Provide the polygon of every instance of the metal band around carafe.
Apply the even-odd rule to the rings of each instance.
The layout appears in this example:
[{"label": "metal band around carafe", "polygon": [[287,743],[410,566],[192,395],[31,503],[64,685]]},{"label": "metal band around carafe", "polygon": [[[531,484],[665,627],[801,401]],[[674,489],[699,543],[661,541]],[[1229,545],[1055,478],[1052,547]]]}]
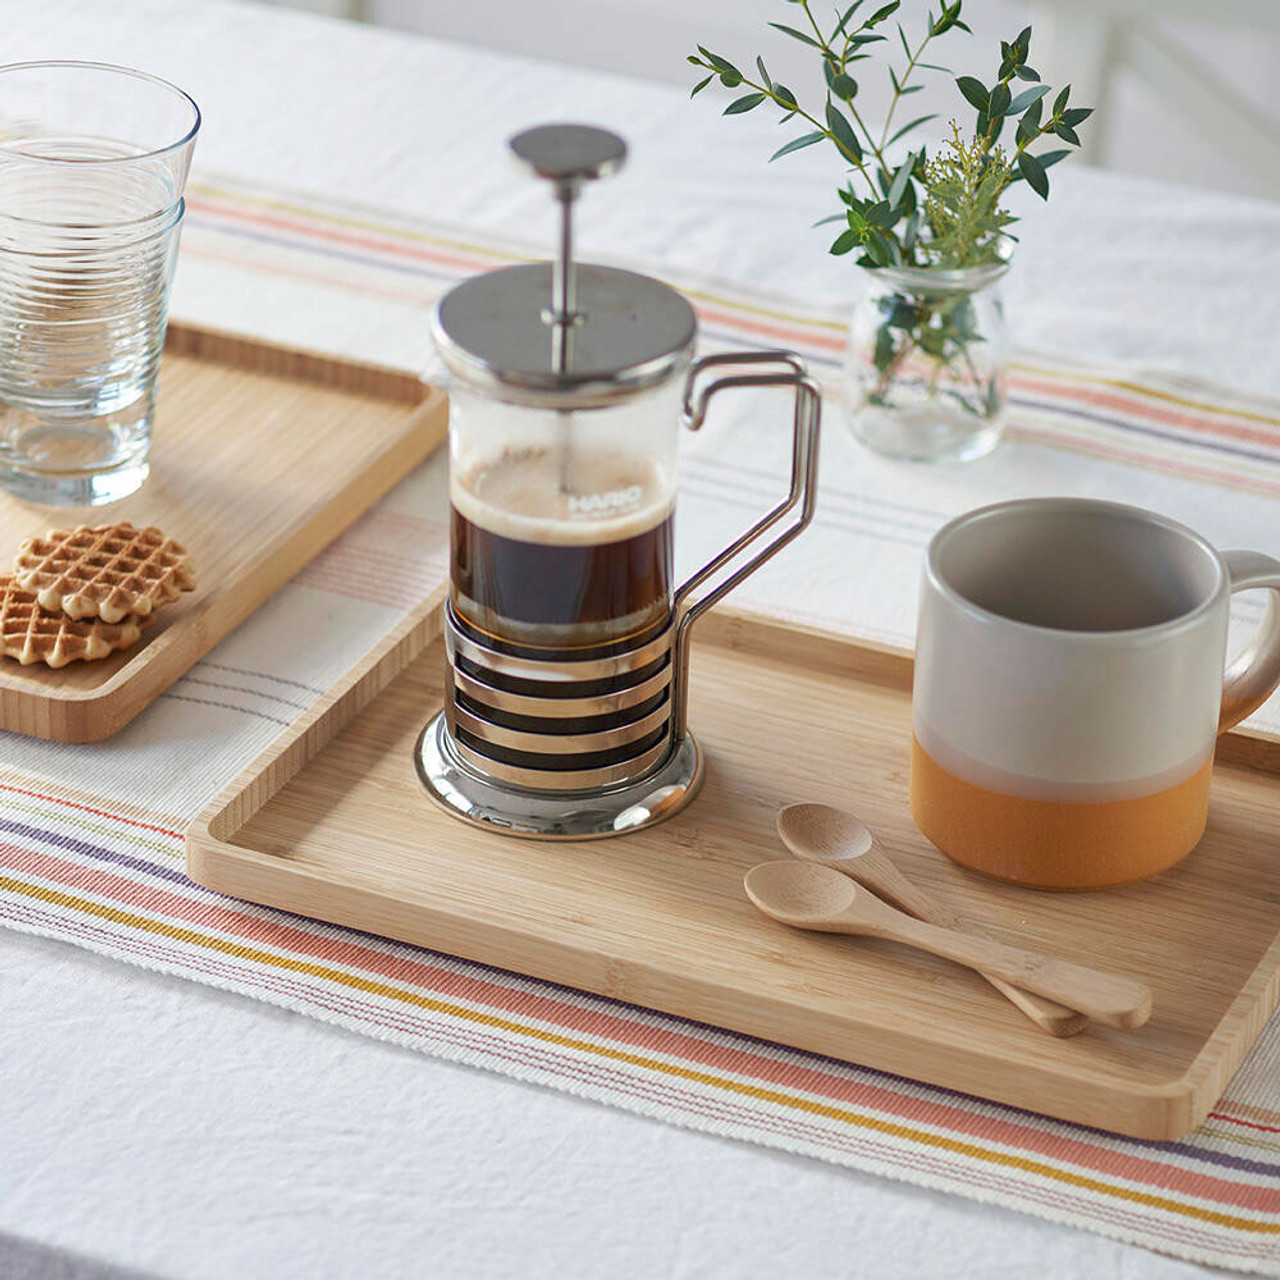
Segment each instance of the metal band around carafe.
[{"label": "metal band around carafe", "polygon": [[590,791],[636,780],[663,762],[669,753],[673,626],[626,653],[586,659],[538,659],[509,655],[483,645],[462,630],[451,605],[446,607],[445,639],[449,656],[445,717],[458,758],[482,778],[533,791]]}]

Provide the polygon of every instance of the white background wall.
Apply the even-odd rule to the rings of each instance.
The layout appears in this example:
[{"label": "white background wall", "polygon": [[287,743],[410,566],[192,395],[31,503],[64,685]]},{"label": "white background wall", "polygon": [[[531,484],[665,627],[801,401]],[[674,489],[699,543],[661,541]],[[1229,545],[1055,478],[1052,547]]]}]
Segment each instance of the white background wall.
[{"label": "white background wall", "polygon": [[[1028,23],[1033,25],[1032,63],[1048,80],[1073,80],[1083,92],[1079,103],[1106,107],[1089,125],[1097,129],[1095,161],[1126,171],[1280,200],[1280,0],[965,0],[964,13],[975,34],[954,33],[940,43],[941,59],[960,73],[991,77],[998,57],[998,39],[1009,39]],[[812,52],[766,27],[769,19],[793,22],[798,10],[780,0],[405,0],[275,0],[528,56],[684,84],[693,83],[685,57],[699,41],[743,66],[761,51],[772,73],[803,96],[804,85],[814,85]],[[1088,35],[1089,18],[1130,23],[1155,35],[1161,50],[1128,64],[1122,56],[1102,86],[1090,84],[1102,69]],[[1244,126],[1224,118],[1204,128],[1203,78],[1189,71],[1199,65],[1220,81],[1246,114]],[[955,115],[959,99],[953,85],[947,82],[910,98],[903,106]],[[875,116],[889,88],[881,68],[869,75],[861,96]],[[922,26],[927,0],[904,0],[900,13],[909,34]],[[710,88],[691,110],[716,111]],[[1166,79],[1164,94],[1152,90],[1152,75]],[[820,0],[815,11],[834,8],[835,0]],[[1123,55],[1122,38],[1112,48]]]}]

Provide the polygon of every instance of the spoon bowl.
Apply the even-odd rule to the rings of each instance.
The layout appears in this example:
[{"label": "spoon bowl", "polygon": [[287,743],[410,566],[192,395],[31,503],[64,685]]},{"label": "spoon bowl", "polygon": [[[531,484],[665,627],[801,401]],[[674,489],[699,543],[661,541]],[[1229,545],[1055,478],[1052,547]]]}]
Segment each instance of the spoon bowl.
[{"label": "spoon bowl", "polygon": [[744,878],[744,887],[753,904],[764,913],[783,923],[803,928],[849,909],[860,894],[856,883],[835,870],[821,865],[779,861],[759,865],[751,869]]},{"label": "spoon bowl", "polygon": [[829,862],[858,858],[870,853],[878,843],[870,828],[852,813],[830,805],[815,803],[801,803],[786,806],[777,818],[779,834],[790,851],[797,857],[806,861]]}]

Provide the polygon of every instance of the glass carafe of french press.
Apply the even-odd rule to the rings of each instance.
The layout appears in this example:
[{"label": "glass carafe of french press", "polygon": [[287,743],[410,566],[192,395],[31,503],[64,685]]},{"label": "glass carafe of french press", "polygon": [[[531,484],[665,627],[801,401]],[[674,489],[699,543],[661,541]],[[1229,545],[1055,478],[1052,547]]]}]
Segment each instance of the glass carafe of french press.
[{"label": "glass carafe of french press", "polygon": [[[451,590],[444,623],[448,657],[445,709],[426,726],[415,751],[419,775],[432,796],[453,812],[484,826],[528,837],[585,838],[626,832],[668,817],[694,796],[703,777],[699,747],[686,727],[689,630],[696,618],[810,523],[815,497],[821,396],[796,355],[766,350],[693,359],[697,319],[684,295],[647,275],[573,261],[571,207],[586,181],[616,172],[627,154],[623,139],[599,128],[550,124],[514,137],[512,152],[528,170],[550,182],[561,209],[561,243],[554,263],[513,266],[468,279],[440,300],[432,332],[450,376]],[[768,386],[794,388],[792,478],[787,498],[679,588],[672,578],[679,428],[701,426],[711,396],[726,389]]]}]

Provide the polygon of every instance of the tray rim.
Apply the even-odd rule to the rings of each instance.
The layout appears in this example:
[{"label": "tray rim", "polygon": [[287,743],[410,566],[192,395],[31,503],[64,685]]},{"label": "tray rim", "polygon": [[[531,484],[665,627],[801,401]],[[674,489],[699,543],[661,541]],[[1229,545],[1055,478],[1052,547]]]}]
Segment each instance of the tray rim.
[{"label": "tray rim", "polygon": [[[173,355],[404,405],[408,414],[403,432],[348,476],[344,491],[367,490],[367,495],[345,510],[339,502],[283,531],[283,541],[234,584],[234,594],[245,594],[248,604],[226,607],[233,585],[219,583],[203,596],[197,608],[139,649],[103,682],[89,689],[32,684],[8,663],[0,663],[0,701],[15,704],[48,704],[66,711],[65,732],[36,732],[13,725],[12,731],[50,741],[81,743],[101,740],[116,734],[287,581],[440,445],[446,431],[446,393],[409,371],[232,333],[214,327],[170,319],[164,352]],[[167,665],[166,651],[196,633],[192,659]],[[32,506],[33,511],[56,523],[58,508]],[[264,590],[246,590],[246,584],[265,577],[267,584]],[[129,700],[136,684],[145,686],[135,706]],[[88,722],[95,714],[104,724],[98,729]]]},{"label": "tray rim", "polygon": [[[276,856],[231,843],[234,833],[314,759],[325,746],[440,636],[447,582],[410,613],[215,796],[188,827],[184,839],[187,872],[194,881],[221,892],[217,867],[228,860],[244,871],[267,867],[279,875],[284,864]],[[1280,1002],[1280,923],[1275,936],[1187,1067],[1167,1080],[1132,1081],[1121,1072],[1096,1068],[1090,1086],[1096,1092],[1112,1076],[1119,1093],[1146,1104],[1132,1125],[1112,1131],[1146,1139],[1174,1139],[1196,1127],[1216,1103]],[[721,606],[701,621],[695,633],[698,645],[744,652],[787,664],[801,657],[826,671],[909,691],[913,661],[910,650],[746,609]],[[1223,736],[1216,761],[1266,775],[1280,774],[1280,735],[1238,728]],[[383,895],[308,867],[288,866],[286,878],[377,899]],[[1099,1126],[1096,1122],[1058,1117],[1072,1123]],[[945,1089],[956,1086],[915,1076]],[[893,1066],[867,1064],[893,1073]]]}]

